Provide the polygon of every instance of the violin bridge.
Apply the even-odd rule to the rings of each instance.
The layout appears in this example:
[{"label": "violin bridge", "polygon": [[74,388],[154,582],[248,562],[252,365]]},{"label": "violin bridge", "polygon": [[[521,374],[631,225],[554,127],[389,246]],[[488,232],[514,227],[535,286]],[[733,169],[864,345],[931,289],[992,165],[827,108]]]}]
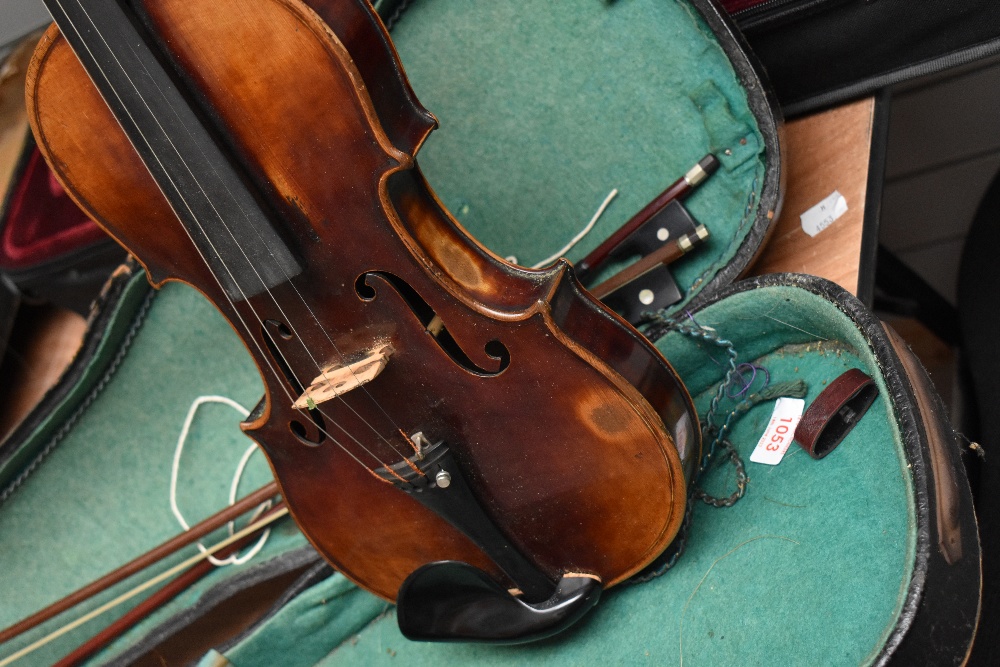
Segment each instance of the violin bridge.
[{"label": "violin bridge", "polygon": [[342,395],[374,379],[384,370],[392,351],[391,346],[387,345],[362,359],[346,365],[340,364],[331,364],[322,369],[320,375],[313,379],[310,385],[291,406],[296,409],[314,409],[317,405]]}]

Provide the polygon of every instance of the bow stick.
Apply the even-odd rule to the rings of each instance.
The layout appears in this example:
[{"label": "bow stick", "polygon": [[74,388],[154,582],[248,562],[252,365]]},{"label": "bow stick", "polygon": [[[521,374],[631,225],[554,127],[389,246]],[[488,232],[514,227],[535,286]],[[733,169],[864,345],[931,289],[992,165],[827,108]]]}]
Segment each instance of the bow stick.
[{"label": "bow stick", "polygon": [[[106,628],[56,663],[52,667],[75,667],[92,656],[131,629],[150,615],[213,571],[217,566],[211,562],[206,558],[178,576]],[[245,535],[242,539],[217,553],[219,557],[224,558],[237,552],[249,544],[256,536],[256,532]],[[260,519],[263,520],[285,509],[284,502],[280,502],[262,515]],[[258,531],[263,530],[265,526],[259,526]]]},{"label": "bow stick", "polygon": [[65,625],[0,661],[0,667],[4,667],[44,646],[54,640],[160,583],[248,536],[288,514],[287,506],[265,519],[259,520],[210,548],[206,552],[197,554],[102,605],[73,621]]},{"label": "bow stick", "polygon": [[7,628],[0,632],[0,643],[4,643],[22,634],[61,613],[100,593],[123,580],[165,558],[278,494],[279,490],[276,482],[271,482],[228,507],[117,569],[23,620]]}]

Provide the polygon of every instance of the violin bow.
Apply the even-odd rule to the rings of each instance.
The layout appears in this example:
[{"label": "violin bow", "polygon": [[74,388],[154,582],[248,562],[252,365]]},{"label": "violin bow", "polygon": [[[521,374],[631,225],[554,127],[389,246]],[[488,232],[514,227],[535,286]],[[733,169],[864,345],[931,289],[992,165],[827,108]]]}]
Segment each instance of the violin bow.
[{"label": "violin bow", "polygon": [[[206,556],[204,560],[192,566],[82,645],[53,665],[53,667],[75,667],[92,656],[128,631],[217,568]],[[225,558],[249,545],[256,537],[256,533],[266,528],[261,525],[257,530],[218,552],[217,556]],[[261,521],[285,509],[284,503],[280,502],[260,516]]]},{"label": "violin bow", "polygon": [[[20,635],[167,557],[270,499],[279,493],[277,483],[273,481],[235,503],[113,571],[30,616],[0,632],[0,643],[4,643]],[[167,579],[279,519],[288,513],[287,507],[275,507],[266,518],[262,518],[202,553],[190,558],[75,621],[16,653],[0,661],[0,667],[9,664],[20,657],[88,621],[119,603],[128,599]]]}]

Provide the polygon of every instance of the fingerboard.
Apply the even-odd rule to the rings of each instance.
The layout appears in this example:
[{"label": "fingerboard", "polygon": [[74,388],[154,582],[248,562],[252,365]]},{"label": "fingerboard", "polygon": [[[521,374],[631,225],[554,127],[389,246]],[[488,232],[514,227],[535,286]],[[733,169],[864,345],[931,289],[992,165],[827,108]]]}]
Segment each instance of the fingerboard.
[{"label": "fingerboard", "polygon": [[115,0],[43,0],[67,40],[224,291],[233,302],[245,300],[290,280],[303,269],[234,165],[206,127],[136,25],[135,19]]}]

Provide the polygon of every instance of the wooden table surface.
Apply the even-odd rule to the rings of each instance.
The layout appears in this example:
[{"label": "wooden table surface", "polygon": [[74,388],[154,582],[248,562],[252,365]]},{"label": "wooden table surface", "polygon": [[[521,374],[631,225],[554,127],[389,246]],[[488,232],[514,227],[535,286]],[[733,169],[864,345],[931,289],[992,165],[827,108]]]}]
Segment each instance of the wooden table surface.
[{"label": "wooden table surface", "polygon": [[[752,275],[782,272],[808,273],[829,279],[857,295],[859,268],[875,104],[874,98],[869,98],[787,123],[785,130],[786,193],[783,206],[765,250],[751,270]],[[802,230],[800,215],[835,191],[839,191],[845,198],[848,206],[847,212],[816,236],[811,237]]]}]

